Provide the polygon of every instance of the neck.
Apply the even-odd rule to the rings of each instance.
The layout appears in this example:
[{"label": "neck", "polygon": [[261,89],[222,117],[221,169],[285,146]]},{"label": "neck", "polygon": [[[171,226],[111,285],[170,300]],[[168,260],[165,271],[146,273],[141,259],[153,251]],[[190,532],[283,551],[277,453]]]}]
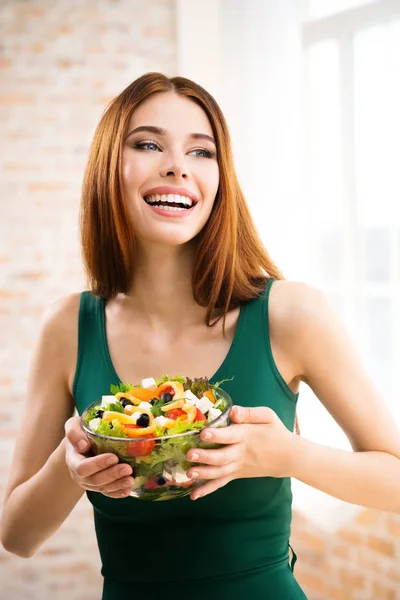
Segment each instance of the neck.
[{"label": "neck", "polygon": [[201,307],[195,302],[192,291],[192,275],[196,248],[183,245],[169,247],[153,245],[144,251],[140,249],[136,260],[134,277],[130,289],[123,297],[123,301],[127,308],[131,308],[142,319],[147,322],[151,330],[181,331],[185,328],[199,323],[204,320],[206,307]]}]

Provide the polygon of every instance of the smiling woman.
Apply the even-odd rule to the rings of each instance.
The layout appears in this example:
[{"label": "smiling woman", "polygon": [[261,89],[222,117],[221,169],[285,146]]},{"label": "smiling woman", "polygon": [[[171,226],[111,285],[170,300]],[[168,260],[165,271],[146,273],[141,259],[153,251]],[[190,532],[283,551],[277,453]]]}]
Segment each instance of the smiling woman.
[{"label": "smiling woman", "polygon": [[[295,555],[288,564],[292,494],[288,468],[292,454],[299,370],[286,335],[280,335],[290,329],[288,302],[289,295],[273,285],[284,278],[261,243],[236,176],[227,124],[217,102],[205,89],[188,79],[149,72],[132,83],[109,104],[96,129],[83,181],[81,216],[82,253],[89,289],[59,300],[46,316],[31,372],[26,422],[22,424],[6,496],[1,535],[4,547],[21,556],[31,556],[60,525],[85,491],[92,506],[104,581],[102,600],[145,595],[157,586],[165,600],[199,598],[241,600],[246,593],[252,600],[301,600],[305,597],[293,574]],[[127,381],[146,383],[165,374],[180,373],[191,380],[223,381],[225,390],[236,404],[218,448],[207,442],[193,453],[177,449],[188,473],[174,472],[172,486],[196,480],[201,483],[188,496],[162,503],[140,500],[129,495],[134,485],[144,485],[130,464],[121,465],[111,451],[93,457],[78,417],[72,416],[75,408],[81,416],[87,407]],[[140,457],[147,469],[156,468],[147,455],[156,442],[148,437],[140,439]],[[192,408],[205,409],[211,401],[200,394]],[[238,405],[248,408],[247,422],[240,425]],[[201,435],[218,436],[207,422]],[[156,477],[152,486],[171,485],[162,477]],[[158,552],[161,537],[168,551]],[[166,420],[183,418],[178,410]],[[96,411],[98,424],[107,411]],[[148,420],[153,406],[148,402],[146,412]],[[190,558],[184,564],[183,547]]]}]

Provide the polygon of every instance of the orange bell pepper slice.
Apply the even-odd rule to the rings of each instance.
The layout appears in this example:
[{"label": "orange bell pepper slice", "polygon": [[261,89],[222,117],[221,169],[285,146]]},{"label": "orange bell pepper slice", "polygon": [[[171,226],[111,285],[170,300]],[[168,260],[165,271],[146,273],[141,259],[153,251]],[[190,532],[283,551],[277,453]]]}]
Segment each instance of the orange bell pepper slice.
[{"label": "orange bell pepper slice", "polygon": [[139,438],[147,436],[150,434],[154,434],[156,426],[157,425],[153,424],[145,428],[125,428],[124,430],[127,435],[132,438]]},{"label": "orange bell pepper slice", "polygon": [[214,405],[215,403],[215,399],[213,393],[211,389],[207,389],[207,390],[203,395],[207,397]]}]

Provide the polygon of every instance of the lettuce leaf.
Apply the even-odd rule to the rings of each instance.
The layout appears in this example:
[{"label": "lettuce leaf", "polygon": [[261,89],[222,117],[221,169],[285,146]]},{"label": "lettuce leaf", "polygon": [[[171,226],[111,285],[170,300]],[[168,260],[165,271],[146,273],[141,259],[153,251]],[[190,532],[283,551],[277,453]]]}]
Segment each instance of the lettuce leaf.
[{"label": "lettuce leaf", "polygon": [[205,392],[209,389],[210,385],[209,381],[207,377],[203,377],[201,378],[195,378],[193,379],[187,378],[184,387],[185,391],[189,390],[195,395],[199,398],[201,398]]},{"label": "lettuce leaf", "polygon": [[227,381],[231,381],[235,378],[233,377],[231,378],[224,379],[214,384],[213,385],[218,388],[219,386],[220,388],[221,384]]},{"label": "lettuce leaf", "polygon": [[127,392],[131,389],[139,387],[143,387],[142,386],[141,384],[137,385],[133,385],[132,383],[126,383],[120,382],[119,384],[115,385],[116,384],[111,384],[110,386],[110,390],[111,394],[115,395],[118,393],[123,393]]},{"label": "lettuce leaf", "polygon": [[228,405],[227,401],[225,399],[221,398],[219,398],[216,403],[215,402],[214,408],[217,408],[223,412],[225,411]]},{"label": "lettuce leaf", "polygon": [[158,416],[164,416],[164,414],[161,410],[161,408],[165,403],[165,401],[160,399],[160,400],[155,401],[153,405],[152,406],[151,411],[153,415],[153,416],[157,417]]},{"label": "lettuce leaf", "polygon": [[124,408],[122,404],[118,402],[114,402],[116,403],[111,403],[106,406],[101,407],[101,410],[108,411],[112,411],[116,412],[125,413],[125,412]]},{"label": "lettuce leaf", "polygon": [[91,420],[95,418],[95,415],[99,409],[99,407],[97,406],[92,408],[88,411],[88,412],[84,420],[87,425]]},{"label": "lettuce leaf", "polygon": [[129,437],[123,430],[120,424],[113,424],[108,421],[101,421],[98,427],[95,432],[96,433],[109,436],[116,437],[127,438]]},{"label": "lettuce leaf", "polygon": [[166,434],[167,436],[179,434],[189,431],[198,429],[202,429],[204,426],[204,421],[199,421],[191,423],[183,423],[177,418],[176,425],[172,428],[166,429]]},{"label": "lettuce leaf", "polygon": [[184,384],[187,378],[179,375],[176,375],[173,377],[168,376],[167,374],[163,374],[161,377],[155,380],[157,385],[158,386],[167,381],[176,381],[181,383]]}]

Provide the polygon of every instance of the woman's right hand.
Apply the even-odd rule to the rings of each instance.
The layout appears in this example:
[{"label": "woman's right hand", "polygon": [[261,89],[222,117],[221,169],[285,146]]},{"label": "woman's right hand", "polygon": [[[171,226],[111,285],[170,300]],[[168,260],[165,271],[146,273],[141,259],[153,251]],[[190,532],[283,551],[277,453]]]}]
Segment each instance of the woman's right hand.
[{"label": "woman's right hand", "polygon": [[[84,456],[90,449],[90,445],[80,424],[80,416],[74,416],[67,420],[65,424],[65,430],[66,436],[64,440],[66,462],[72,478],[77,484],[86,490],[99,492],[106,496],[113,498],[119,498],[129,496],[131,486],[133,485],[133,478],[128,475],[132,475],[132,466],[125,464],[118,464],[118,457],[112,453],[107,453],[89,457]],[[87,445],[78,450],[77,444],[82,441]]]}]

